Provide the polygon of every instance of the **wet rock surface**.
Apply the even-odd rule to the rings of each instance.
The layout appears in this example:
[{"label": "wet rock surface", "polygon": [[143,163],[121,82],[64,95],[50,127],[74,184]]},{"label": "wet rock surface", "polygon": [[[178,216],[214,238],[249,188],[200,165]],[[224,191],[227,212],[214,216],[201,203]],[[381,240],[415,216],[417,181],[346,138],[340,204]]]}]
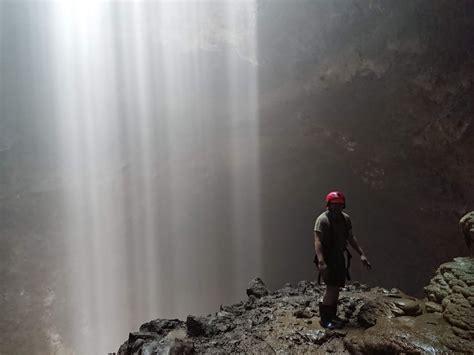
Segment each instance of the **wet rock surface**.
[{"label": "wet rock surface", "polygon": [[338,305],[339,316],[346,319],[347,323],[344,329],[333,331],[326,330],[319,325],[319,313],[318,304],[325,288],[314,282],[302,281],[296,286],[287,283],[281,290],[269,291],[261,279],[252,279],[247,290],[248,299],[232,305],[221,306],[219,312],[206,316],[188,316],[186,321],[157,319],[141,325],[139,332],[130,332],[128,340],[119,348],[118,355],[152,354],[237,353],[299,353],[319,351],[326,353],[363,353],[373,354],[459,352],[474,352],[473,332],[474,326],[473,312],[474,258],[456,258],[452,262],[441,265],[431,283],[425,289],[429,298],[421,300],[407,295],[396,289],[389,290],[378,287],[372,288],[358,283],[350,284],[342,289]]},{"label": "wet rock surface", "polygon": [[450,327],[445,337],[445,342],[448,347],[457,351],[465,351],[474,352],[474,258],[468,257],[459,257],[450,262],[442,264],[438,269],[435,276],[425,290],[430,301],[426,307],[428,312],[440,312]]}]

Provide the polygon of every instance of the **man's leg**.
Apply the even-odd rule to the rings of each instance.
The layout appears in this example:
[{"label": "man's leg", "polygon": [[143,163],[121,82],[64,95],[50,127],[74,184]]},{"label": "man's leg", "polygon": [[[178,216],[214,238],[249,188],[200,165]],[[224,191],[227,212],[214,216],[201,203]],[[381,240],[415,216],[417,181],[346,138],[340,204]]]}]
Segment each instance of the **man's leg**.
[{"label": "man's leg", "polygon": [[327,286],[326,289],[323,299],[322,304],[330,306],[334,305],[338,303],[339,293],[339,287],[335,286]]},{"label": "man's leg", "polygon": [[323,301],[319,304],[320,316],[320,323],[324,328],[331,329],[335,329],[341,326],[338,322],[334,321],[334,307],[337,307],[337,305],[339,294],[339,286],[328,286],[327,284],[325,293],[323,297]]},{"label": "man's leg", "polygon": [[324,328],[333,329],[339,329],[343,327],[345,322],[341,319],[337,317],[337,308],[340,288],[337,286],[327,286],[323,299],[319,306],[320,314],[320,323]]}]

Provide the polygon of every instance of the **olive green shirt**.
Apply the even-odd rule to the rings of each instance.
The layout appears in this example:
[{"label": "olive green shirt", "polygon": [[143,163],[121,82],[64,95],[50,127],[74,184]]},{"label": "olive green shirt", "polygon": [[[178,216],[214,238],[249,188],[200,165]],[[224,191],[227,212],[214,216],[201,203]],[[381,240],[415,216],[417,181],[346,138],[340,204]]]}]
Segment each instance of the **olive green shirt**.
[{"label": "olive green shirt", "polygon": [[[314,228],[314,231],[319,232],[321,236],[320,240],[323,247],[327,252],[330,248],[332,252],[343,252],[347,245],[347,240],[350,236],[352,232],[352,226],[350,217],[347,213],[343,212],[340,214],[334,214],[326,211],[317,217]],[[331,233],[331,225],[333,231]]]}]

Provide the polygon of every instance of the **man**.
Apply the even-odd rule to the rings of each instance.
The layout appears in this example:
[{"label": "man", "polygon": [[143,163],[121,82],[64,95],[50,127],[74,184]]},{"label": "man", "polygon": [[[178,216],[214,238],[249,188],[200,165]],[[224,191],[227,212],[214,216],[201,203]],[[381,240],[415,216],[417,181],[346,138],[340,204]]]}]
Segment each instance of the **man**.
[{"label": "man", "polygon": [[[326,206],[327,210],[316,219],[314,230],[315,262],[322,277],[326,285],[326,290],[322,301],[319,305],[320,315],[320,323],[324,328],[333,329],[343,327],[343,321],[337,317],[337,308],[339,293],[339,289],[345,285],[346,278],[349,279],[349,261],[350,255],[346,247],[348,242],[358,253],[361,261],[366,268],[370,269],[371,265],[357,241],[352,232],[352,225],[349,215],[343,212],[345,205],[345,197],[343,193],[335,191],[329,193],[326,197]],[[344,251],[348,253],[348,265],[346,266]]]}]

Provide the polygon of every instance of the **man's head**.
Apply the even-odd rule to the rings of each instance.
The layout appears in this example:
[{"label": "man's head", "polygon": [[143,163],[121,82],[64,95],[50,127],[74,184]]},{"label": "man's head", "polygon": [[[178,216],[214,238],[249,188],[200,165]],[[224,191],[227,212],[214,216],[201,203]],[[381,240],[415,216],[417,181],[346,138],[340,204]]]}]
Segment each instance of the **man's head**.
[{"label": "man's head", "polygon": [[326,197],[326,205],[329,210],[333,212],[341,213],[342,211],[345,207],[345,197],[343,193],[338,191],[334,191],[329,193]]}]

